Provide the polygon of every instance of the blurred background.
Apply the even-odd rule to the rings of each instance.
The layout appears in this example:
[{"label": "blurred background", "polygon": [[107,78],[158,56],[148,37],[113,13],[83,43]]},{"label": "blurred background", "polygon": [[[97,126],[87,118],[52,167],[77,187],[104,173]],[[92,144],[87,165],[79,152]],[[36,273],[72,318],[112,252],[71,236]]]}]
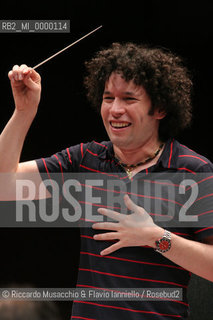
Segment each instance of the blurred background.
[{"label": "blurred background", "polygon": [[[193,100],[194,110],[193,125],[178,138],[179,141],[213,161],[212,128],[212,109],[213,105],[212,84],[212,44],[213,28],[212,24],[213,10],[212,1],[174,1],[157,0],[141,1],[83,0],[37,1],[10,1],[0,3],[0,20],[9,19],[70,19],[70,33],[39,33],[35,34],[17,33],[0,33],[0,90],[0,130],[3,129],[13,111],[13,100],[7,74],[14,64],[27,64],[32,67],[93,29],[102,24],[103,28],[97,32],[42,66],[37,70],[42,76],[42,97],[38,114],[28,134],[22,155],[22,161],[48,156],[71,145],[92,140],[102,141],[107,139],[100,117],[90,106],[86,99],[84,89],[82,84],[84,75],[84,61],[90,59],[96,51],[114,42],[127,42],[145,43],[165,47],[182,56],[193,77],[194,87]],[[60,228],[50,229],[0,229],[1,256],[0,272],[1,276],[0,286],[4,287],[15,281],[21,284],[30,283],[36,287],[75,287],[78,266],[79,252],[79,229]],[[191,295],[192,311],[191,319],[212,319],[206,314],[199,315],[200,306],[195,298],[200,295],[200,290],[197,295]],[[72,302],[58,302],[63,319],[69,319]],[[212,284],[202,281],[195,284],[208,289],[202,289],[208,293],[212,290]],[[211,295],[201,303],[207,303],[206,312],[210,303]]]}]

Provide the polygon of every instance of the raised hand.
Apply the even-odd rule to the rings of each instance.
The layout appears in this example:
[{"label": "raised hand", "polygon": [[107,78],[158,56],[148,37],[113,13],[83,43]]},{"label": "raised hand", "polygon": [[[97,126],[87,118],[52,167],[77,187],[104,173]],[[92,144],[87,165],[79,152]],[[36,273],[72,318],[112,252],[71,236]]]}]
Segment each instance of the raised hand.
[{"label": "raised hand", "polygon": [[39,104],[41,92],[41,77],[36,71],[24,64],[20,65],[22,66],[15,65],[10,72],[9,70],[8,76],[10,80],[16,108],[17,111],[36,112]]}]

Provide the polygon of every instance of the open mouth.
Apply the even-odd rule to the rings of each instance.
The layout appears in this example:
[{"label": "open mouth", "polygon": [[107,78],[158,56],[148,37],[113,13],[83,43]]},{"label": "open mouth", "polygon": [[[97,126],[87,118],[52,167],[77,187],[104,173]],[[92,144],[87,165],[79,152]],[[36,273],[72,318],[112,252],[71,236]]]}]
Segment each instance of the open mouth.
[{"label": "open mouth", "polygon": [[132,124],[128,122],[118,122],[110,121],[111,128],[112,127],[116,129],[120,129],[128,127]]}]

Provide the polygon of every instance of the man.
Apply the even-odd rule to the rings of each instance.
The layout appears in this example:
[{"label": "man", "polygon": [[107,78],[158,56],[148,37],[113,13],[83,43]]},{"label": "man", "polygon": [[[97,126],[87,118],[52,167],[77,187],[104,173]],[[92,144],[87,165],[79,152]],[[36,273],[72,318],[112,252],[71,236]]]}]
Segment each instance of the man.
[{"label": "man", "polygon": [[[69,172],[94,172],[108,178],[112,176],[125,182],[126,190],[124,200],[125,205],[131,214],[120,213],[119,206],[111,208],[107,202],[99,205],[98,214],[109,217],[114,221],[94,223],[91,228],[82,228],[81,234],[82,246],[77,287],[87,288],[123,288],[181,288],[183,292],[183,300],[137,301],[75,301],[71,319],[182,319],[186,319],[188,314],[188,305],[186,297],[186,289],[192,272],[213,282],[213,245],[212,196],[205,193],[212,176],[199,181],[201,192],[198,201],[194,201],[192,208],[197,212],[199,217],[208,223],[206,227],[182,228],[166,228],[161,224],[155,223],[154,217],[162,216],[157,212],[153,212],[152,202],[149,210],[144,210],[149,199],[157,200],[157,209],[161,204],[166,212],[172,200],[147,193],[143,188],[144,178],[150,174],[172,173],[173,177],[180,173],[213,172],[213,166],[210,161],[177,142],[173,137],[190,123],[191,115],[191,103],[190,98],[191,82],[186,69],[182,65],[180,58],[164,50],[129,43],[123,44],[114,43],[109,49],[98,52],[96,56],[86,64],[88,72],[85,82],[88,92],[88,97],[96,107],[101,108],[101,115],[110,141],[99,143],[95,141],[70,147],[48,158],[19,163],[20,155],[25,137],[37,111],[41,90],[39,74],[25,65],[15,66],[9,73],[16,107],[13,115],[0,137],[0,172],[38,172],[50,174],[56,172],[63,174]],[[114,189],[99,188],[100,193],[109,194],[119,192]],[[139,186],[139,192],[131,192],[131,185],[135,180]],[[155,180],[151,177],[151,185],[155,185]],[[184,201],[180,211],[183,216]],[[203,211],[198,208],[201,202]],[[171,184],[171,188],[178,185]],[[91,202],[88,206],[94,206]]]}]

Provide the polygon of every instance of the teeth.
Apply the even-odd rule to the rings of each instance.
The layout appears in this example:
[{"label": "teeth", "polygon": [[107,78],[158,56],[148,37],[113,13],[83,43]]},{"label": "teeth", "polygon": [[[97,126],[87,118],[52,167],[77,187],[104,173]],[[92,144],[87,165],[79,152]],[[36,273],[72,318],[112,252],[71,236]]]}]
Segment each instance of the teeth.
[{"label": "teeth", "polygon": [[120,128],[127,127],[131,124],[127,123],[125,123],[111,122],[111,125],[114,127]]}]

